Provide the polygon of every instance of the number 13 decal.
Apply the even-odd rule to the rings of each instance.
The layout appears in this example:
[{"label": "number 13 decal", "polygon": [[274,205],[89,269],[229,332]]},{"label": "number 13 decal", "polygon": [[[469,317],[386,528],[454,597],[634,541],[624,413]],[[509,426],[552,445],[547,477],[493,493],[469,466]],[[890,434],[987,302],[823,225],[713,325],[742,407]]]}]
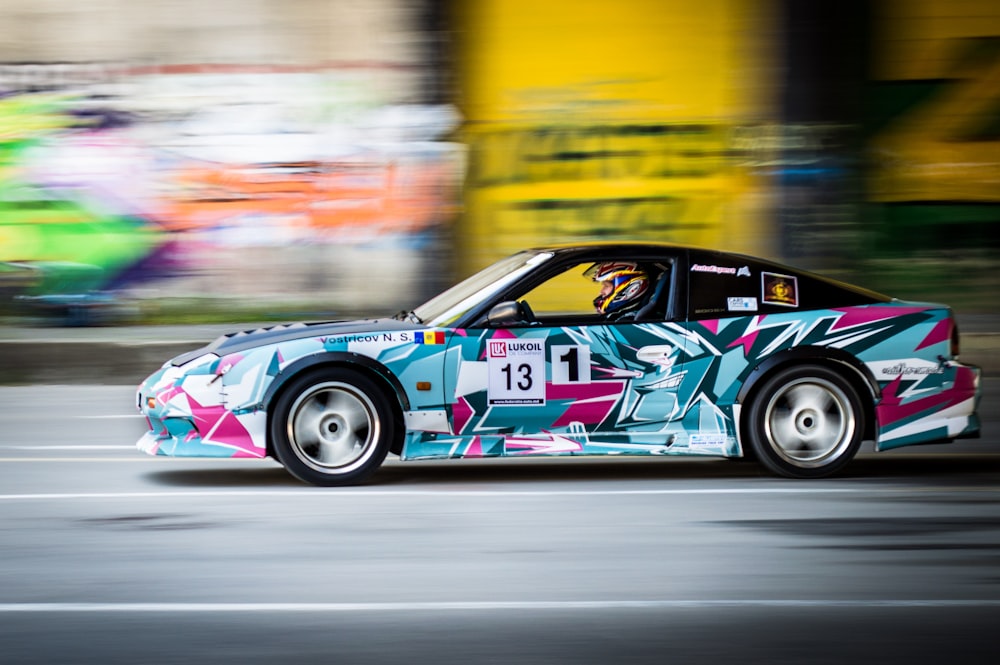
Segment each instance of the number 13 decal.
[{"label": "number 13 decal", "polygon": [[505,405],[518,406],[545,405],[545,366],[544,341],[537,339],[490,339],[487,346],[488,376],[488,403],[492,406],[501,406]]},{"label": "number 13 decal", "polygon": [[579,384],[590,383],[591,378],[590,365],[590,347],[581,345],[552,345],[551,352],[552,384]]}]

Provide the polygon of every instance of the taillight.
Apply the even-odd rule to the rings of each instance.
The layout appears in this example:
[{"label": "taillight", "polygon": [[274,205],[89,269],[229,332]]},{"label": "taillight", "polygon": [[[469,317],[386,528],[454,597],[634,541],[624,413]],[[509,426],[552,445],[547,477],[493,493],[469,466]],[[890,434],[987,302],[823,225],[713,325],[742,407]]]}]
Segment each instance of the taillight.
[{"label": "taillight", "polygon": [[960,351],[959,334],[957,322],[953,318],[951,327],[950,348],[950,353],[953,358],[957,358]]}]

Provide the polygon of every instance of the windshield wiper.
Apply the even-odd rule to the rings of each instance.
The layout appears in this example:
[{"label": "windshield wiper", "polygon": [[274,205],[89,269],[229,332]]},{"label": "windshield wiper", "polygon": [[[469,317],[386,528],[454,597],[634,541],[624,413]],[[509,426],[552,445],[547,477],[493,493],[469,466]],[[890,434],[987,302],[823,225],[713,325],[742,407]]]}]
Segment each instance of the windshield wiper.
[{"label": "windshield wiper", "polygon": [[414,323],[421,324],[424,322],[412,311],[406,310],[402,310],[392,317],[395,320],[408,320]]}]

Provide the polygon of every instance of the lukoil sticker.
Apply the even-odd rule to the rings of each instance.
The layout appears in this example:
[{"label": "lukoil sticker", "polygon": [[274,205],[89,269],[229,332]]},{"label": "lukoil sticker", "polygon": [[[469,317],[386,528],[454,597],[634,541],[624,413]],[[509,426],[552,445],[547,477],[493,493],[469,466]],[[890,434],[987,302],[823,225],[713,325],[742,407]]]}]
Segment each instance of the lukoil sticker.
[{"label": "lukoil sticker", "polygon": [[488,403],[495,406],[510,405],[543,405],[545,401],[545,366],[544,343],[538,339],[492,339],[487,342],[488,390]]}]

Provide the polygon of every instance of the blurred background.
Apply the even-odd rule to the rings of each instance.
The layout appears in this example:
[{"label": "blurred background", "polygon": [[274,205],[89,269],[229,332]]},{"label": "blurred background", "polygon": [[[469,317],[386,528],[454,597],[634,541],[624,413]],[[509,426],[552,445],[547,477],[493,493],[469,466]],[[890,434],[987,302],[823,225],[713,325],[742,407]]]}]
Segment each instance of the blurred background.
[{"label": "blurred background", "polygon": [[475,0],[215,0],[97,0],[5,0],[0,9],[0,316],[4,322],[73,325],[212,322],[381,315],[412,307],[459,278],[519,248],[546,243],[614,239],[676,241],[756,254],[813,269],[897,296],[947,302],[961,312],[995,312],[1000,275],[1000,6],[993,0]]}]

